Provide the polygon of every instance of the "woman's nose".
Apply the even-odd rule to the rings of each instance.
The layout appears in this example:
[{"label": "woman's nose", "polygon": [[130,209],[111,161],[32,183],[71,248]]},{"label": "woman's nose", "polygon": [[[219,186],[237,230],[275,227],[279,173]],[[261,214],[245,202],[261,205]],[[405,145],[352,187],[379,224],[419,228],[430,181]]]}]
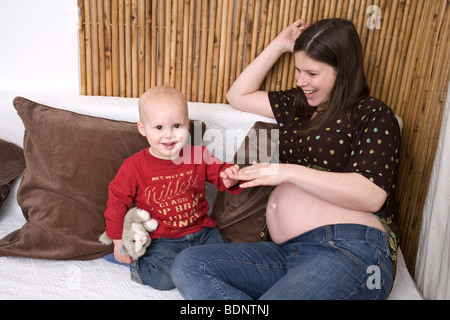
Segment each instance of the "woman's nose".
[{"label": "woman's nose", "polygon": [[303,87],[307,85],[308,84],[307,81],[306,77],[300,74],[298,74],[297,77],[297,87]]}]

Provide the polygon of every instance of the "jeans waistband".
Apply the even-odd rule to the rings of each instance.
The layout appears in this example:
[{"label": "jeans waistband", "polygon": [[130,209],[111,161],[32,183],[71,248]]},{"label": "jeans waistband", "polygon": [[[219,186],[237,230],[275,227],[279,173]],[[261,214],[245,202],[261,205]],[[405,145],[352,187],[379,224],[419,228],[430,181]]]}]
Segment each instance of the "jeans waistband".
[{"label": "jeans waistband", "polygon": [[312,230],[308,231],[285,242],[281,246],[302,242],[325,242],[343,240],[354,240],[365,241],[390,252],[389,241],[389,237],[387,233],[375,228],[357,224],[337,224],[331,225],[322,226]]}]

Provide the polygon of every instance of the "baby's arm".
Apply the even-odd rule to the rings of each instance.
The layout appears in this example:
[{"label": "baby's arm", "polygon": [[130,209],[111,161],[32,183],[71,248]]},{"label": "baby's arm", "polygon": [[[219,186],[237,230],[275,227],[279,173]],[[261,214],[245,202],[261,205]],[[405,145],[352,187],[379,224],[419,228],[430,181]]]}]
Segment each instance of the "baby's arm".
[{"label": "baby's arm", "polygon": [[118,262],[130,264],[134,259],[127,254],[121,254],[119,250],[122,244],[122,240],[123,222],[126,214],[135,196],[135,191],[137,187],[137,181],[135,178],[134,164],[127,158],[119,169],[113,181],[109,184],[108,193],[108,198],[107,207],[105,212],[106,230],[109,237],[113,239],[114,247],[114,257]]},{"label": "baby's arm", "polygon": [[239,172],[239,167],[236,163],[235,165],[229,167],[221,172],[220,171],[220,176],[226,188],[230,188],[237,184],[240,181],[237,179],[232,179],[231,176],[236,176]]}]

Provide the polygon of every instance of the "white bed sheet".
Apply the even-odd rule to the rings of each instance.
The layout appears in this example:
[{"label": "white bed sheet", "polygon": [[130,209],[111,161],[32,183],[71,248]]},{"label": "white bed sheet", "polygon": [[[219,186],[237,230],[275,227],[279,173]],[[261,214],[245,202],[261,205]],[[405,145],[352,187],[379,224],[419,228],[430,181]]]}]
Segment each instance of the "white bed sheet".
[{"label": "white bed sheet", "polygon": [[[140,285],[131,281],[128,268],[107,262],[101,258],[89,261],[63,261],[10,257],[0,257],[0,300],[15,299],[101,299],[135,300],[140,299],[176,300],[183,299],[176,289],[168,291],[159,291],[147,286]],[[417,300],[424,299],[407,270],[403,256],[400,251],[399,256],[397,276],[389,300]],[[0,210],[0,239],[20,227],[26,222],[15,198],[19,182],[17,180],[11,192],[11,196]]]},{"label": "white bed sheet", "polygon": [[[118,299],[122,300],[151,299],[167,299],[174,300],[182,298],[177,290],[160,291],[134,283],[130,279],[128,268],[99,259],[88,261],[60,261],[10,257],[0,257],[0,299]],[[12,142],[22,147],[24,127],[12,104],[13,98],[19,95],[50,106],[85,114],[117,120],[136,122],[138,118],[137,103],[139,99],[37,94],[37,93],[0,92],[0,139]],[[230,160],[248,131],[256,121],[274,121],[267,118],[237,111],[227,105],[219,104],[189,103],[190,118],[204,121],[208,128],[214,128],[219,131],[211,131],[209,148],[215,151],[222,152],[226,161]],[[20,179],[17,179],[5,204],[0,209],[0,239],[23,226],[25,220],[15,198]],[[397,275],[390,298],[398,300],[405,299],[410,300],[423,299],[407,269],[400,250]],[[224,133],[230,129],[235,136],[234,145],[226,144],[219,132]]]},{"label": "white bed sheet", "polygon": [[[131,281],[128,267],[122,266],[107,262],[103,258],[87,261],[68,260],[64,261],[11,257],[0,257],[0,300],[37,299],[61,299],[76,300],[81,299],[92,300],[96,299],[125,300],[151,299],[166,300],[183,299],[177,290],[163,291],[156,290],[150,287],[138,284]],[[26,222],[14,197],[9,197],[0,210],[0,239],[20,227]],[[15,196],[18,186],[18,180],[12,189],[11,196]]]}]

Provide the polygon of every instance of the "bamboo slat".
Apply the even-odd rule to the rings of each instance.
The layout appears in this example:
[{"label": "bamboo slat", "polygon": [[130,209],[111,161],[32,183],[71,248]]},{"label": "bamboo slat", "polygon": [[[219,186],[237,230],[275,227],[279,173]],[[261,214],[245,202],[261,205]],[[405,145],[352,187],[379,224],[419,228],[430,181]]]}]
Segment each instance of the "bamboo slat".
[{"label": "bamboo slat", "polygon": [[[169,80],[167,83],[172,87],[176,87],[176,72],[175,74],[176,66],[176,62],[177,52],[176,48],[177,42],[178,15],[178,1],[173,1],[171,5],[171,14],[170,19],[171,23],[170,36],[170,51],[169,72],[168,76]],[[167,2],[170,3],[170,1]]]},{"label": "bamboo slat", "polygon": [[249,6],[248,27],[248,40],[252,41],[247,41],[247,45],[249,49],[249,53],[247,63],[248,64],[256,58],[257,47],[258,29],[258,24],[260,8],[260,1],[251,1]]},{"label": "bamboo slat", "polygon": [[99,57],[99,46],[97,21],[98,17],[97,12],[97,6],[95,2],[91,7],[92,27],[91,26],[92,46],[92,58],[93,90],[93,95],[100,95],[100,90]]},{"label": "bamboo slat", "polygon": [[[164,36],[165,41],[164,48],[161,49],[161,53],[158,57],[165,62],[163,64],[164,69],[162,81],[161,83],[165,85],[170,85],[171,62],[172,56],[172,30],[173,26],[172,13],[172,1],[162,1],[158,4],[163,10],[165,5],[164,15],[166,20],[160,21],[160,31]],[[160,48],[161,46],[159,43],[158,45]],[[159,18],[162,19],[162,16]]]},{"label": "bamboo slat", "polygon": [[355,4],[355,10],[353,18],[354,23],[360,37],[361,39],[361,36],[363,28],[365,11],[363,10],[366,8],[364,0],[360,0],[362,1],[356,1]]},{"label": "bamboo slat", "polygon": [[[145,52],[146,34],[145,30],[146,26],[146,1],[142,1],[137,8],[139,16],[138,24],[139,31],[138,36],[138,88],[138,92],[137,97],[143,94],[145,90],[145,62],[146,56]],[[136,5],[137,7],[137,2]]]},{"label": "bamboo slat", "polygon": [[168,68],[165,65],[165,49],[168,48],[165,38],[165,33],[166,29],[165,25],[165,21],[167,18],[165,15],[165,8],[163,2],[159,1],[157,6],[158,10],[157,19],[157,42],[155,46],[157,60],[157,64],[156,85],[162,85],[164,80],[164,71]]},{"label": "bamboo slat", "polygon": [[[192,43],[192,32],[193,28],[190,26],[193,22],[193,11],[191,11],[190,1],[185,1],[183,14],[184,18],[183,31],[183,38],[182,45],[183,43],[182,54],[182,61],[186,63],[182,63],[182,76],[180,77],[181,85],[181,92],[185,95],[187,100],[191,100],[190,92],[187,88],[187,79],[191,77],[191,73],[188,73],[188,68],[191,69],[192,67],[192,51],[194,50],[189,50],[189,44]],[[188,59],[188,55],[191,55],[191,59]],[[194,8],[194,6],[191,7]]]},{"label": "bamboo slat", "polygon": [[87,95],[87,82],[86,75],[87,77],[86,64],[86,25],[87,24],[83,23],[85,16],[83,0],[78,0],[77,3],[79,8],[79,12],[80,18],[78,29],[79,45],[79,51],[80,61],[79,65],[80,71],[80,95]]},{"label": "bamboo slat", "polygon": [[[208,13],[210,10],[209,2],[205,2],[201,1],[203,8],[202,14],[201,31],[202,29],[201,37],[202,41],[201,50],[201,58],[199,70],[200,70],[198,82],[198,101],[204,101],[205,93],[204,95],[205,83],[205,77],[207,69],[206,66],[207,55],[208,31],[208,23],[207,25],[208,17]],[[196,5],[200,6],[200,2]]]},{"label": "bamboo slat", "polygon": [[243,0],[237,0],[235,4],[234,19],[234,23],[232,31],[233,32],[232,41],[232,50],[230,68],[230,79],[229,84],[233,83],[239,73],[237,69],[238,63],[238,53],[240,46],[240,26],[241,17],[242,9],[242,4]]},{"label": "bamboo slat", "polygon": [[[260,24],[258,34],[258,40],[256,56],[260,54],[263,51],[265,43],[264,40],[266,28],[268,12],[268,0],[263,0],[261,6],[261,15],[259,21]],[[295,12],[295,7],[294,9],[294,14]]]},{"label": "bamboo slat", "polygon": [[[270,29],[269,27],[270,33],[268,34],[268,38],[266,43],[269,44],[276,36],[278,32],[277,27],[279,15],[280,5],[279,1],[274,1],[273,6],[271,12],[272,13],[270,21]],[[278,64],[275,64],[275,65],[272,69],[268,74],[266,78],[265,86],[265,90],[275,90],[276,82],[276,71],[278,67]]]},{"label": "bamboo slat", "polygon": [[230,78],[231,59],[232,49],[233,14],[234,8],[234,2],[229,0],[227,4],[225,1],[224,11],[226,14],[223,19],[222,28],[223,33],[221,37],[221,54],[218,85],[219,86],[216,101],[218,102],[222,102],[221,96],[222,97],[225,95],[224,88],[229,88],[230,86],[229,82]]},{"label": "bamboo slat", "polygon": [[[128,97],[137,97],[149,87],[162,84],[171,85],[181,90],[189,101],[210,102],[226,102],[226,92],[245,67],[270,43],[285,26],[301,17],[311,24],[323,18],[340,17],[352,20],[360,36],[364,52],[364,67],[372,95],[385,101],[403,119],[404,128],[397,196],[399,201],[396,220],[400,230],[400,243],[410,271],[414,269],[423,209],[439,135],[441,119],[449,81],[449,2],[445,0],[283,0],[277,1],[261,0],[78,0],[80,18],[79,23],[80,93],[87,95],[108,95]],[[294,60],[292,54],[284,54],[268,74],[262,85],[263,90],[288,89],[295,85]],[[380,18],[380,28],[375,22]]]},{"label": "bamboo slat", "polygon": [[[183,74],[183,68],[181,63],[183,56],[180,52],[182,51],[181,44],[182,44],[183,26],[183,21],[179,17],[184,17],[184,1],[174,1],[177,3],[177,19],[176,35],[175,39],[176,43],[175,50],[176,54],[175,69],[175,88],[181,91],[181,78]],[[188,24],[188,19],[184,19],[187,20]]]},{"label": "bamboo slat", "polygon": [[388,28],[389,17],[392,6],[386,7],[386,0],[382,0],[380,9],[384,12],[384,16],[382,19],[382,26],[380,32],[377,32],[374,41],[375,46],[372,51],[371,60],[372,67],[369,66],[368,78],[372,80],[369,83],[369,85],[372,89],[373,93],[376,93],[378,88],[379,80],[378,76],[381,63],[382,63],[381,56],[383,52],[389,52],[389,44],[385,43],[386,37],[386,32]]},{"label": "bamboo slat", "polygon": [[393,37],[392,42],[391,48],[392,48],[389,52],[389,56],[384,58],[386,61],[386,67],[379,72],[384,75],[384,80],[382,88],[379,94],[380,98],[384,101],[386,101],[392,78],[392,74],[394,74],[395,70],[394,60],[399,51],[395,49],[398,47],[399,38],[399,34],[401,26],[401,22],[404,16],[404,11],[401,9],[403,8],[406,0],[399,0],[399,9],[395,17],[394,28],[392,36]]},{"label": "bamboo slat", "polygon": [[214,32],[210,31],[213,35],[213,39],[212,43],[213,53],[212,58],[213,56],[211,67],[212,65],[212,70],[210,74],[210,86],[207,87],[207,92],[209,93],[207,96],[207,102],[217,102],[215,98],[217,94],[219,64],[220,62],[220,45],[222,32],[223,4],[223,0],[216,0],[216,8],[214,13],[215,17],[214,24]]},{"label": "bamboo slat", "polygon": [[111,2],[107,0],[104,4],[104,43],[105,65],[105,96],[112,96],[112,48],[112,34],[111,25],[112,27],[111,18]]},{"label": "bamboo slat", "polygon": [[89,0],[84,0],[83,6],[83,10],[79,11],[85,13],[84,17],[84,21],[85,27],[84,26],[85,33],[85,37],[84,41],[86,50],[85,53],[86,59],[85,63],[86,67],[86,95],[93,95],[93,83],[92,85],[93,80],[92,57],[92,42],[90,22],[90,11]]},{"label": "bamboo slat", "polygon": [[131,25],[131,75],[130,73],[131,79],[131,87],[132,97],[138,97],[138,85],[139,73],[138,69],[139,65],[138,38],[138,25],[137,27],[138,19],[138,10],[137,6],[138,0],[131,0],[131,16],[129,17]]},{"label": "bamboo slat", "polygon": [[[286,60],[285,68],[283,72],[284,72],[286,78],[282,80],[282,89],[284,90],[289,88],[295,84],[295,66],[294,59],[293,55],[288,54]],[[299,16],[297,15],[296,6],[297,5],[296,1],[291,1],[291,4],[289,10],[289,19],[286,21],[288,26],[291,21],[295,21],[299,19]]]},{"label": "bamboo slat", "polygon": [[118,21],[119,23],[118,27],[119,31],[119,64],[120,84],[119,88],[121,97],[126,97],[126,81],[127,83],[126,74],[126,65],[125,60],[126,62],[125,49],[125,17],[124,13],[125,7],[125,0],[119,0],[119,7],[118,11],[119,11],[118,15],[119,15]]},{"label": "bamboo slat", "polygon": [[194,47],[193,60],[192,80],[191,84],[192,84],[190,91],[190,97],[189,101],[197,101],[198,97],[198,88],[199,72],[195,72],[196,70],[200,70],[200,62],[199,56],[201,39],[201,24],[202,18],[201,20],[202,15],[201,0],[195,0],[195,21],[193,34],[194,40],[193,38],[194,45],[193,47],[191,43],[187,46],[191,48]]},{"label": "bamboo slat", "polygon": [[145,88],[151,87],[151,68],[145,68],[145,66],[151,65],[151,45],[152,43],[151,34],[152,12],[151,1],[149,0],[145,0],[145,4],[144,17],[145,21],[144,25],[140,30],[144,35],[144,59],[143,66],[139,69],[143,69],[144,75],[144,84],[142,90],[145,91]]},{"label": "bamboo slat", "polygon": [[125,66],[126,88],[126,93],[127,97],[133,97],[132,84],[133,86],[133,80],[132,76],[134,55],[132,53],[132,36],[131,31],[132,33],[131,8],[131,0],[125,0]]},{"label": "bamboo slat", "polygon": [[246,21],[248,5],[246,0],[243,0],[240,15],[239,31],[238,32],[239,35],[238,46],[237,64],[236,77],[238,77],[243,69],[243,67],[242,69],[244,58],[243,60],[244,54],[246,30]]},{"label": "bamboo slat", "polygon": [[104,23],[103,14],[103,5],[102,1],[97,1],[97,13],[98,17],[97,21],[98,27],[98,53],[99,75],[99,95],[106,95],[106,61],[105,43],[108,41],[100,41],[100,39],[105,39]]},{"label": "bamboo slat", "polygon": [[118,0],[112,0],[111,7],[111,61],[112,67],[111,65],[112,71],[112,96],[119,96],[119,45],[118,36],[119,38],[118,17],[119,12],[118,9]]}]

